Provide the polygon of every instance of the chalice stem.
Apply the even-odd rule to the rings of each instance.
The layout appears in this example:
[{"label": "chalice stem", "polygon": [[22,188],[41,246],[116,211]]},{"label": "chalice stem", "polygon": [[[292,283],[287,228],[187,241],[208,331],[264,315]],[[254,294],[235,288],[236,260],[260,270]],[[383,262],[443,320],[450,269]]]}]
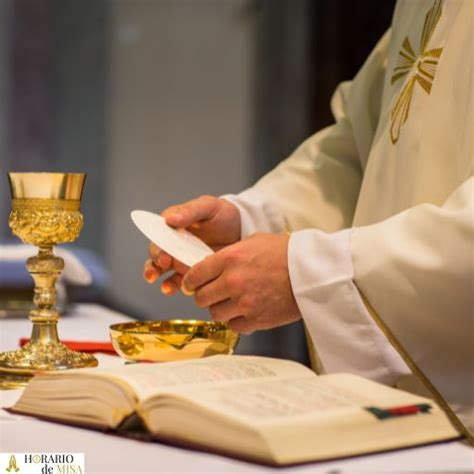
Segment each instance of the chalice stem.
[{"label": "chalice stem", "polygon": [[54,255],[52,250],[52,246],[41,246],[37,256],[32,257],[27,260],[27,268],[31,275],[35,283],[34,296],[34,303],[36,308],[31,311],[29,316],[33,324],[31,340],[43,344],[58,343],[57,322],[60,317],[55,307],[56,299],[56,291],[55,286],[57,279],[64,267],[64,263],[63,259]]}]

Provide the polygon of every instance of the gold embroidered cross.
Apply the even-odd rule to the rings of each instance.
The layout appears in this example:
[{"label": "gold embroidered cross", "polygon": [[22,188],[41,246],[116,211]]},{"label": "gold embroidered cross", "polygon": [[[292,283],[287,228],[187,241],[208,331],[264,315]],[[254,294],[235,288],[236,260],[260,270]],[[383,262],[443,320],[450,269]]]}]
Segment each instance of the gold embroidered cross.
[{"label": "gold embroidered cross", "polygon": [[401,78],[413,71],[414,72],[399,94],[391,112],[390,118],[391,122],[390,130],[390,134],[393,145],[398,141],[402,127],[406,121],[408,117],[413,94],[416,82],[418,83],[429,96],[439,60],[443,48],[438,48],[428,49],[428,45],[441,16],[443,0],[435,0],[434,4],[426,14],[419,47],[419,53],[416,54],[407,35],[398,54],[398,61],[393,73],[391,80],[392,85]]}]

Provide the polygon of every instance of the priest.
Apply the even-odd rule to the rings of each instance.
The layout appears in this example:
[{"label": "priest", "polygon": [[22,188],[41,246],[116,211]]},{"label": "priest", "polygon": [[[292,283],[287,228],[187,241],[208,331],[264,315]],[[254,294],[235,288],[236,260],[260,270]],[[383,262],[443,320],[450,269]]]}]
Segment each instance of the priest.
[{"label": "priest", "polygon": [[180,289],[194,295],[197,305],[209,308],[214,320],[227,321],[235,331],[246,332],[278,326],[303,318],[318,357],[313,357],[318,370],[326,372],[350,372],[393,385],[414,375],[449,414],[454,424],[471,440],[474,429],[474,354],[473,350],[474,272],[473,84],[474,4],[471,0],[399,0],[390,30],[384,35],[352,82],[342,83],[331,100],[335,124],[311,136],[294,153],[252,187],[239,194],[220,197],[205,196],[163,211],[169,225],[187,227],[219,251],[189,269],[152,245],[143,275],[150,283],[172,268],[176,271],[161,284],[162,291],[169,295]]}]

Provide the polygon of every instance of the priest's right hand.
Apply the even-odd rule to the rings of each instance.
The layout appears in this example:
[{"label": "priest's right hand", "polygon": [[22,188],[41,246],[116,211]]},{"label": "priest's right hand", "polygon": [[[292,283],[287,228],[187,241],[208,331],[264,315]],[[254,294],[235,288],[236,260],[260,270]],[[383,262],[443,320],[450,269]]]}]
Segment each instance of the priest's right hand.
[{"label": "priest's right hand", "polygon": [[[240,214],[236,206],[228,201],[217,197],[205,195],[187,202],[167,208],[161,214],[165,219],[168,225],[178,228],[185,228],[200,238],[216,251],[240,240],[241,231]],[[189,268],[185,265],[172,257],[151,242],[149,249],[149,258],[144,265],[143,276],[148,283],[152,284],[162,275],[169,272],[174,272],[161,283],[161,291],[166,295],[171,295],[177,292],[182,286],[182,278]]]}]

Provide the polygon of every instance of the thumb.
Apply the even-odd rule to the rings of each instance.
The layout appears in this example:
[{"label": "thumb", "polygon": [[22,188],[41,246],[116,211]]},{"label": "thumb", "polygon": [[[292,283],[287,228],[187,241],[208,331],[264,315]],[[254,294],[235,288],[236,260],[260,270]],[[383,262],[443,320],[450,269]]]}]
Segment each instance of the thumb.
[{"label": "thumb", "polygon": [[202,196],[198,198],[166,209],[161,214],[165,219],[167,224],[174,227],[187,227],[200,221],[212,219],[219,210],[220,202],[218,198],[211,196]]}]

